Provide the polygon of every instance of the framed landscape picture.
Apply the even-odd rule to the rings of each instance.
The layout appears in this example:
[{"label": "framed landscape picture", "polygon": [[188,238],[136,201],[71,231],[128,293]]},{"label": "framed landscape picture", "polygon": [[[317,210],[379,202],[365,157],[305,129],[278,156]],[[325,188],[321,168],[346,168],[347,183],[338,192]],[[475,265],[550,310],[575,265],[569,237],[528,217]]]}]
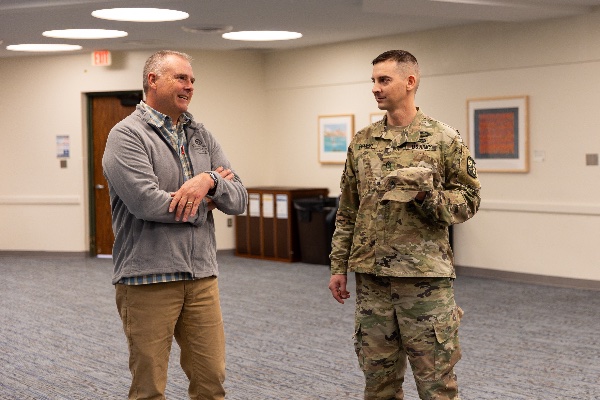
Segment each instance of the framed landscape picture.
[{"label": "framed landscape picture", "polygon": [[319,151],[319,161],[324,164],[341,164],[345,163],[347,150],[354,133],[354,114],[344,114],[338,115],[318,116],[318,123]]},{"label": "framed landscape picture", "polygon": [[477,170],[481,172],[528,172],[529,168],[528,149],[528,96],[511,97],[482,99],[467,99],[468,119],[468,144],[476,164]]},{"label": "framed landscape picture", "polygon": [[376,113],[371,113],[370,116],[370,122],[371,124],[379,121],[387,114],[384,112],[378,112]]}]

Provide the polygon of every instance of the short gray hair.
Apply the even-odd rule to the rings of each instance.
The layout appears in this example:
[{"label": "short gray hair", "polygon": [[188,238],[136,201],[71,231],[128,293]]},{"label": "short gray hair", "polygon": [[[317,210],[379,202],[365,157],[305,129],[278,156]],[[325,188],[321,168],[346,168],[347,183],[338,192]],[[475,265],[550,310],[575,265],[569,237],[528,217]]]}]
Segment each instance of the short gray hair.
[{"label": "short gray hair", "polygon": [[186,60],[191,63],[193,58],[188,54],[176,51],[168,50],[163,50],[155,53],[148,58],[145,63],[143,71],[143,90],[146,95],[149,87],[148,78],[148,73],[154,73],[158,76],[164,72],[166,58],[170,56],[175,56],[180,57]]}]

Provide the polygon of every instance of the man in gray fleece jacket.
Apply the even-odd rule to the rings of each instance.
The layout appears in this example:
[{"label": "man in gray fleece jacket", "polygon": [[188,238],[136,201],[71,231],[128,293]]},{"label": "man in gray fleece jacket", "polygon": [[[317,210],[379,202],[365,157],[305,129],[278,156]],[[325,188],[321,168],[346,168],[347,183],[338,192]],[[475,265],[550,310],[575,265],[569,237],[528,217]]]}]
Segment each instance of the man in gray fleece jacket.
[{"label": "man in gray fleece jacket", "polygon": [[143,74],[143,86],[146,100],[138,105],[135,111],[112,129],[109,135],[103,158],[103,168],[109,187],[115,241],[113,251],[114,268],[113,283],[116,287],[116,301],[129,347],[129,363],[132,379],[128,399],[163,399],[167,378],[167,367],[173,336],[181,348],[181,365],[189,380],[189,395],[191,399],[224,399],[225,359],[225,342],[217,279],[216,245],[212,210],[216,209],[231,215],[243,213],[247,203],[247,192],[214,137],[187,112],[193,93],[194,77],[190,58],[187,54],[171,51],[160,51],[146,61]]}]

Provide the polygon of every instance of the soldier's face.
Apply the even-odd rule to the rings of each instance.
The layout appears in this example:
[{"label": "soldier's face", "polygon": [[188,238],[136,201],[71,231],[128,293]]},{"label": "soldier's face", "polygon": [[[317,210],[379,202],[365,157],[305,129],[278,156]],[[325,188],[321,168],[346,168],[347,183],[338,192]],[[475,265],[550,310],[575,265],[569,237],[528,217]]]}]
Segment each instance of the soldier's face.
[{"label": "soldier's face", "polygon": [[402,75],[402,72],[395,61],[390,60],[374,64],[372,78],[373,86],[372,91],[380,110],[392,110],[398,107],[406,100],[408,96],[409,78]]}]

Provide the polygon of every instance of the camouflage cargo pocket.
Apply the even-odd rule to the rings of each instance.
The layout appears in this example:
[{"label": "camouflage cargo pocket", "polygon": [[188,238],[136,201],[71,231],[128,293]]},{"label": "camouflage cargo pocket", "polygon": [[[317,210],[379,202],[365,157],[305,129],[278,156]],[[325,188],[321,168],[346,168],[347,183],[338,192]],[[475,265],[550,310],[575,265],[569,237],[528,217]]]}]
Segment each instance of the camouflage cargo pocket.
[{"label": "camouflage cargo pocket", "polygon": [[361,370],[364,370],[364,358],[362,338],[362,332],[360,324],[356,324],[355,332],[354,333],[353,337],[355,350]]},{"label": "camouflage cargo pocket", "polygon": [[442,316],[438,317],[434,325],[436,339],[435,360],[435,371],[436,379],[439,379],[451,371],[454,366],[461,358],[461,351],[458,338],[458,330],[461,318],[464,313],[460,307],[456,306],[452,311]]}]

